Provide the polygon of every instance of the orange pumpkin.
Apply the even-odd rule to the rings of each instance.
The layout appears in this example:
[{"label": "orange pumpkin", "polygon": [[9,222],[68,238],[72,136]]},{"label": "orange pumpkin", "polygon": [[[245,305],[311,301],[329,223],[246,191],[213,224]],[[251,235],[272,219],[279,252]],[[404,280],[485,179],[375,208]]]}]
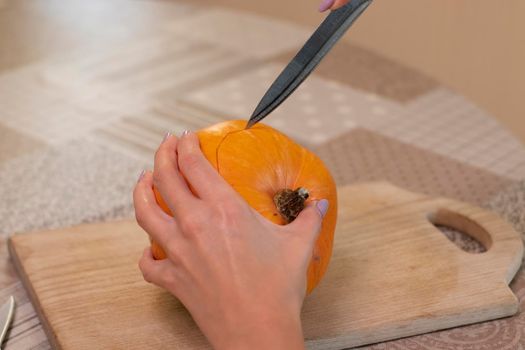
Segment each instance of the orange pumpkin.
[{"label": "orange pumpkin", "polygon": [[[337,212],[337,200],[336,187],[332,177],[322,161],[314,154],[275,129],[260,123],[246,130],[246,121],[235,120],[220,123],[197,132],[203,153],[224,179],[246,200],[248,204],[269,220],[280,225],[284,225],[292,221],[308,202],[323,199],[329,199],[329,208],[323,221],[322,228],[314,249],[307,274],[307,292],[310,293],[318,284],[326,271],[331,257]],[[165,254],[160,246],[152,241],[152,251],[155,259],[165,259]],[[171,215],[169,209],[155,189],[157,201],[164,211]]]}]

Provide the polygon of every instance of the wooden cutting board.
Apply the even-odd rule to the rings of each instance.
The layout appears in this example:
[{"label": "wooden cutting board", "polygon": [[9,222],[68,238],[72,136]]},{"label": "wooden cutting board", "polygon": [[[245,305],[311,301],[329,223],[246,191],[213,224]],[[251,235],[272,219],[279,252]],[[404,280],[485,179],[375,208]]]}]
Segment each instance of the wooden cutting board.
[{"label": "wooden cutting board", "polygon": [[[367,183],[339,189],[340,211],[333,258],[328,273],[320,285],[306,300],[302,317],[308,349],[342,349],[511,315],[518,311],[517,299],[508,287],[520,264],[523,253],[522,241],[516,232],[495,214],[470,205],[447,199],[436,199],[404,191],[385,183]],[[205,349],[210,347],[182,305],[164,291],[144,282],[137,267],[137,261],[148,241],[140,228],[132,220],[102,224],[86,225],[53,231],[15,235],[10,239],[9,247],[14,262],[37,310],[51,342],[58,349]],[[434,227],[431,223],[448,225],[474,236],[488,248],[487,253],[471,254],[459,249]]]}]

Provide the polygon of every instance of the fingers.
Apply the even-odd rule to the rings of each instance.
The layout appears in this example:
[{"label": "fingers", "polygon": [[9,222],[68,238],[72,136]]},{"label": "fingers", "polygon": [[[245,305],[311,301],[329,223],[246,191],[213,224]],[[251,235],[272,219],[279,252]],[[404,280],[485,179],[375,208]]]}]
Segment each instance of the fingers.
[{"label": "fingers", "polygon": [[287,225],[288,228],[304,237],[309,243],[313,246],[319,234],[324,216],[325,216],[328,209],[329,204],[327,200],[323,199],[322,200],[311,203],[307,206],[291,224]]},{"label": "fingers", "polygon": [[133,192],[133,197],[136,219],[139,225],[156,241],[163,246],[165,246],[169,240],[169,239],[177,230],[177,226],[172,217],[163,212],[157,203],[153,191],[153,177],[151,172],[145,172],[138,181]]},{"label": "fingers", "polygon": [[179,140],[168,133],[165,139],[158,149],[155,155],[153,183],[170,209],[175,216],[182,215],[182,212],[191,210],[197,199],[191,192],[183,177],[179,171],[177,160],[177,149]]},{"label": "fingers", "polygon": [[165,289],[172,290],[176,287],[176,282],[174,277],[175,267],[173,263],[169,259],[159,260],[155,260],[152,255],[151,249],[148,246],[144,251],[139,263],[139,268],[141,271],[146,282],[154,284]]},{"label": "fingers", "polygon": [[333,5],[335,1],[336,0],[322,0],[319,6],[319,11],[322,12],[323,12],[331,8]]},{"label": "fingers", "polygon": [[202,199],[208,200],[212,200],[229,196],[235,195],[235,193],[228,183],[223,179],[217,171],[205,157],[201,150],[198,137],[195,133],[189,132],[185,132],[181,138],[177,149],[178,153],[178,164],[181,172],[197,196]]},{"label": "fingers", "polygon": [[333,10],[335,10],[347,4],[350,0],[335,0],[335,1],[331,8]]},{"label": "fingers", "polygon": [[335,10],[345,5],[351,1],[349,0],[322,0],[322,1],[319,7],[319,12],[323,12],[329,9],[334,10]]}]

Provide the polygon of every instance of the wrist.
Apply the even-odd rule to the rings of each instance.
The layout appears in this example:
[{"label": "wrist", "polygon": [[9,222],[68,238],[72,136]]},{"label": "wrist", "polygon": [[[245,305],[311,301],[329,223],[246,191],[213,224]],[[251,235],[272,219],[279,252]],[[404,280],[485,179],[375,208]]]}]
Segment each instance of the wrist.
[{"label": "wrist", "polygon": [[304,341],[301,322],[299,313],[281,313],[266,312],[262,315],[254,315],[248,319],[240,320],[232,330],[224,332],[212,344],[216,350],[243,350],[247,349],[256,350],[260,349],[291,350],[304,350]]}]

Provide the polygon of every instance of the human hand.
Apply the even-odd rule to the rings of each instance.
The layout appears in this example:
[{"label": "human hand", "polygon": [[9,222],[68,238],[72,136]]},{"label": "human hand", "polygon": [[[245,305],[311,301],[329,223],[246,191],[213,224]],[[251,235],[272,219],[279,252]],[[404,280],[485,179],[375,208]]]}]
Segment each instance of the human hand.
[{"label": "human hand", "polygon": [[[291,224],[284,226],[273,224],[250,207],[244,200],[215,170],[201,152],[197,135],[189,132],[179,138],[168,135],[156,152],[154,173],[146,172],[135,186],[134,199],[137,220],[141,227],[164,249],[168,258],[164,260],[154,260],[150,248],[145,250],[139,264],[145,280],[168,290],[184,304],[204,334],[215,349],[304,349],[300,313],[307,285],[306,272],[328,202],[324,201],[309,204]],[[152,188],[154,184],[175,217],[165,214],[157,203]]]},{"label": "human hand", "polygon": [[322,0],[322,1],[319,7],[319,12],[323,12],[329,9],[334,10],[335,10],[347,4],[351,0]]}]

